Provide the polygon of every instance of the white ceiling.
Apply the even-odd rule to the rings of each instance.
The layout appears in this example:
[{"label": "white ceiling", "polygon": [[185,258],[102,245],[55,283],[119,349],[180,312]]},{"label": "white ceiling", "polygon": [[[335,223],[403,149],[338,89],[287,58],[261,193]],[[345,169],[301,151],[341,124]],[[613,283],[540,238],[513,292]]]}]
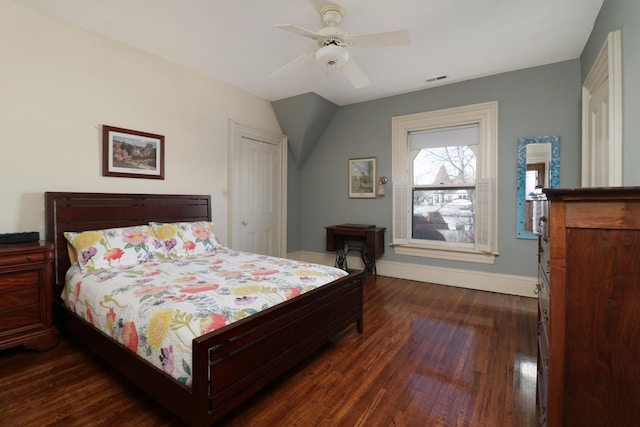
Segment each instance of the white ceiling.
[{"label": "white ceiling", "polygon": [[351,34],[407,29],[410,33],[411,45],[398,47],[351,48],[351,53],[372,83],[356,91],[340,71],[329,71],[315,60],[276,79],[268,77],[273,71],[312,48],[313,42],[309,39],[275,28],[275,24],[292,24],[314,31],[324,27],[318,9],[329,1],[319,0],[16,0],[88,29],[222,80],[268,100],[273,101],[309,92],[313,92],[339,105],[343,105],[431,87],[425,80],[431,77],[448,74],[448,79],[435,84],[440,85],[518,69],[579,58],[604,0],[338,0],[346,12],[339,26]]}]

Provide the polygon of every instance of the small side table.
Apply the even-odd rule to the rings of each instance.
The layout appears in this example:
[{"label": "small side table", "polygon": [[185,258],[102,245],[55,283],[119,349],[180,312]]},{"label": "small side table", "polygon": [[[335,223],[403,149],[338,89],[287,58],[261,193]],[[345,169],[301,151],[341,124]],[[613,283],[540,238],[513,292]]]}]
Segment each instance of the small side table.
[{"label": "small side table", "polygon": [[52,295],[53,291],[52,270],[55,245],[43,242],[33,242],[29,243],[0,244],[0,349],[21,345],[29,349],[44,350],[56,346],[58,342],[58,332],[53,324],[52,317]]},{"label": "small side table", "polygon": [[359,252],[362,260],[364,264],[366,273],[377,274],[376,263],[376,258],[380,257],[384,252],[384,233],[386,228],[362,224],[343,224],[326,227],[326,251],[336,251],[336,257],[335,266],[344,270],[348,269],[347,260],[347,256],[351,251]]}]

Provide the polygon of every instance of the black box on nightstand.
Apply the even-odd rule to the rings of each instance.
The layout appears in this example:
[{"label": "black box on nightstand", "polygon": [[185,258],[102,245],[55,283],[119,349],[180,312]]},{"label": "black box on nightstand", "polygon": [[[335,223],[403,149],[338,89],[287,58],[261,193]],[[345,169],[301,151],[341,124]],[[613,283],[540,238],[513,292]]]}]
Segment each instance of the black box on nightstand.
[{"label": "black box on nightstand", "polygon": [[21,243],[39,241],[39,232],[19,232],[17,233],[10,233],[0,234],[0,244]]}]

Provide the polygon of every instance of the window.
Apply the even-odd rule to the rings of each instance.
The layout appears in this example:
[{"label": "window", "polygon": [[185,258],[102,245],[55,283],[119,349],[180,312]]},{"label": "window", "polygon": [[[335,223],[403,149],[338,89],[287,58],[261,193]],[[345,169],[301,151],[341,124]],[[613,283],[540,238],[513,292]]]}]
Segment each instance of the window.
[{"label": "window", "polygon": [[497,174],[497,102],[487,103],[392,118],[392,127],[394,200],[392,244],[396,253],[419,256],[476,262],[492,263],[497,252],[495,245],[497,227],[495,189]]}]

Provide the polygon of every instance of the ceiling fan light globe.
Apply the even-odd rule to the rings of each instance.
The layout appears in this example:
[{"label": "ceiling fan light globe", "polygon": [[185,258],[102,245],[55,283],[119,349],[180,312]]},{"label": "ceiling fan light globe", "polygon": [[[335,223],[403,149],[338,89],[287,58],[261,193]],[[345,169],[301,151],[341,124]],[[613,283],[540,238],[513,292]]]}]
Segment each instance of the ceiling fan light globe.
[{"label": "ceiling fan light globe", "polygon": [[341,67],[348,61],[349,57],[349,53],[347,49],[343,47],[335,45],[329,45],[321,47],[317,50],[315,56],[316,60],[324,64],[333,66],[337,68]]}]

